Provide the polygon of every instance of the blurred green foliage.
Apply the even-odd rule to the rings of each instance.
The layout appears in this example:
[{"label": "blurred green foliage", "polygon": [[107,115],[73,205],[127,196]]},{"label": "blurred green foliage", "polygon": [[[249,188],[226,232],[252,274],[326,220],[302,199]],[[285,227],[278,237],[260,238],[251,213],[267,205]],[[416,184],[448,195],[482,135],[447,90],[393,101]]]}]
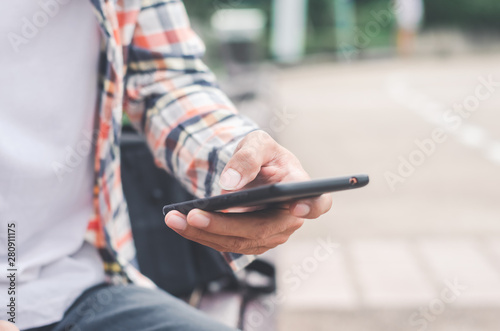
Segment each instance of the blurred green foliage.
[{"label": "blurred green foliage", "polygon": [[500,31],[500,0],[424,0],[426,12],[425,18],[426,26],[455,26],[470,30],[493,30]]},{"label": "blurred green foliage", "polygon": [[384,47],[392,45],[395,43],[395,37],[396,29],[395,18],[392,11],[388,9],[392,8],[392,0],[375,0],[357,6],[357,25],[362,31],[366,31],[369,22],[378,21],[374,16],[374,13],[379,13],[384,12],[391,16],[391,20],[389,24],[385,25],[380,25],[381,31],[376,37],[371,39],[370,47]]},{"label": "blurred green foliage", "polygon": [[[425,6],[425,12],[424,29],[435,27],[455,27],[468,31],[482,31],[487,30],[500,31],[500,0],[424,0]],[[335,36],[335,22],[333,12],[333,0],[309,0],[308,13],[307,40],[306,49],[308,53],[332,51],[338,48]],[[272,0],[184,0],[189,14],[198,24],[208,28],[211,15],[218,9],[245,8],[260,8],[266,13],[268,20],[265,42],[268,40],[272,10]],[[373,20],[372,12],[382,10],[390,7],[394,0],[345,0],[356,2],[356,13],[357,27],[361,32],[366,28],[366,24]],[[394,44],[395,23],[383,27],[376,37],[371,39],[369,47],[386,47]]]},{"label": "blurred green foliage", "polygon": [[[334,2],[331,0],[309,0],[308,27],[308,35],[306,48],[308,53],[313,53],[321,51],[331,51],[338,50],[338,45],[335,33]],[[390,8],[393,0],[366,0],[364,1],[354,1],[356,5],[355,7],[356,27],[355,34],[359,35],[365,33],[367,28],[367,24],[375,20],[372,13],[383,11],[391,14]],[[384,26],[380,26],[380,32],[374,37],[369,37],[369,44],[368,48],[379,47],[386,47],[392,45],[395,37],[394,20],[391,23]],[[345,0],[349,2],[354,0]]]},{"label": "blurred green foliage", "polygon": [[263,10],[268,14],[271,12],[272,1],[268,0],[184,0],[184,3],[188,12],[190,16],[208,22],[212,14],[216,11],[220,9],[245,8],[259,8]]}]

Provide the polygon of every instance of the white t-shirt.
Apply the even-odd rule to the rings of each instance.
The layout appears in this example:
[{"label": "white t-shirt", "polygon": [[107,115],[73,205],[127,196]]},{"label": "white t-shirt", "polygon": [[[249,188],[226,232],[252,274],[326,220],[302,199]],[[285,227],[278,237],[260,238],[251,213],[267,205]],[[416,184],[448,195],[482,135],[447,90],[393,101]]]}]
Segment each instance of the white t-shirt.
[{"label": "white t-shirt", "polygon": [[100,34],[97,21],[88,0],[74,0],[60,1],[50,0],[30,1],[0,1],[0,218],[0,319],[8,319],[6,306],[11,298],[8,294],[6,233],[8,224],[15,223],[16,249],[16,325],[22,329],[47,325],[60,320],[68,307],[87,288],[104,281],[103,264],[96,249],[83,240],[92,211],[93,167],[93,149],[92,132],[96,111]]}]

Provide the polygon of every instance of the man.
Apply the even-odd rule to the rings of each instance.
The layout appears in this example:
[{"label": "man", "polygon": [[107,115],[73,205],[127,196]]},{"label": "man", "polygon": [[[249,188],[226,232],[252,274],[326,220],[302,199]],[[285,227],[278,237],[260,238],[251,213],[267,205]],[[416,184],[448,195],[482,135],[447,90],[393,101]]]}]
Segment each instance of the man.
[{"label": "man", "polygon": [[424,14],[424,5],[423,0],[395,0],[395,14],[398,28],[397,39],[397,46],[399,55],[404,56],[410,56],[413,52],[415,37],[422,23]]},{"label": "man", "polygon": [[[2,34],[1,70],[0,173],[0,211],[3,244],[8,229],[13,228],[15,260],[9,261],[4,243],[0,256],[1,270],[13,269],[14,287],[6,276],[0,279],[2,298],[0,319],[14,322],[16,326],[2,322],[0,329],[69,330],[224,330],[228,329],[158,289],[136,270],[135,253],[120,177],[119,142],[123,109],[138,130],[145,135],[158,165],[171,173],[197,196],[208,196],[274,182],[309,179],[298,160],[252,123],[237,113],[225,95],[216,87],[213,75],[200,60],[204,50],[201,42],[191,29],[182,2],[173,0],[41,0],[0,3],[0,27]],[[252,259],[251,254],[260,254],[282,243],[309,218],[316,218],[330,209],[330,196],[321,197],[292,203],[287,209],[235,214],[220,214],[194,210],[186,216],[173,211],[165,217],[166,225],[185,237],[224,252],[226,258],[235,271],[243,267]],[[4,296],[11,287],[15,293]],[[13,301],[15,308],[4,308]]]}]

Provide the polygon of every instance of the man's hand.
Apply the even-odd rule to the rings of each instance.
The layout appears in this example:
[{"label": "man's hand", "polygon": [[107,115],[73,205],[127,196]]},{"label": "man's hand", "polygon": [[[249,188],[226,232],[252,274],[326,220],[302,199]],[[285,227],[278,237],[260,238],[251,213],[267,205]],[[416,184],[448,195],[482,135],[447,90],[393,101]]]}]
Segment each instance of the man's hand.
[{"label": "man's hand", "polygon": [[[286,205],[281,209],[271,209],[242,213],[229,213],[207,212],[197,209],[190,211],[187,217],[179,212],[171,211],[165,217],[165,224],[184,237],[223,252],[231,252],[245,254],[262,254],[268,250],[286,242],[292,233],[301,227],[305,219],[314,219],[325,213],[331,208],[332,200],[330,195],[323,195],[319,197],[295,201]],[[310,180],[310,179],[295,156],[276,142],[266,133],[262,131],[256,131],[247,135],[241,142],[222,173],[220,180],[220,185],[225,193],[273,183]]]}]

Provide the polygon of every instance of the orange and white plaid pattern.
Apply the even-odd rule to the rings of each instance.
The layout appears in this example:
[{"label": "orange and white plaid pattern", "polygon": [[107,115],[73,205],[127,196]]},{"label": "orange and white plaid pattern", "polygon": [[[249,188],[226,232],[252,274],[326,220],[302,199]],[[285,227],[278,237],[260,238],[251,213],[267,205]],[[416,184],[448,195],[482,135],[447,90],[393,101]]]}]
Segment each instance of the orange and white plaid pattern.
[{"label": "orange and white plaid pattern", "polygon": [[[96,120],[94,208],[95,212],[89,223],[86,239],[97,246],[105,263],[105,270],[110,282],[117,283],[130,281],[146,286],[155,286],[137,271],[134,246],[127,208],[121,185],[119,143],[121,130],[122,112],[126,112],[137,130],[144,134],[155,158],[156,164],[175,176],[188,190],[197,196],[204,197],[221,193],[218,184],[219,175],[242,137],[256,128],[255,124],[238,114],[230,101],[217,87],[214,76],[201,60],[204,50],[204,44],[192,30],[182,0],[90,0],[100,25],[103,37],[98,115]],[[223,255],[235,270],[245,266],[254,257],[228,253]],[[162,213],[158,210],[158,218],[162,219]]]}]

